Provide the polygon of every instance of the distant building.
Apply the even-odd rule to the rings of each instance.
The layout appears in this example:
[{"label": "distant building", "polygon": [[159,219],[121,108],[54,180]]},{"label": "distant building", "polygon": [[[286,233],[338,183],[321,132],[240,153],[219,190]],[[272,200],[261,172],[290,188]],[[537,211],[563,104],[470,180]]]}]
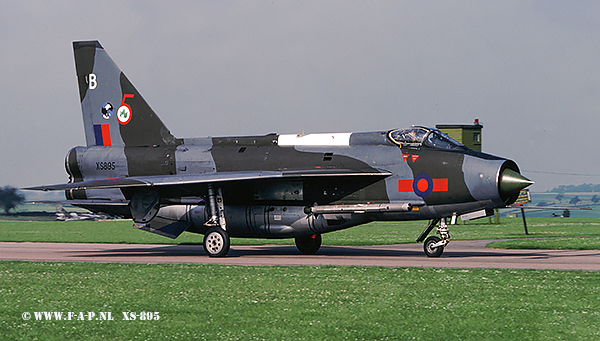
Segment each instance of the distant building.
[{"label": "distant building", "polygon": [[445,124],[436,125],[436,128],[443,132],[472,150],[482,152],[482,130],[483,126],[479,123],[479,119],[476,118],[473,125],[469,125]]}]

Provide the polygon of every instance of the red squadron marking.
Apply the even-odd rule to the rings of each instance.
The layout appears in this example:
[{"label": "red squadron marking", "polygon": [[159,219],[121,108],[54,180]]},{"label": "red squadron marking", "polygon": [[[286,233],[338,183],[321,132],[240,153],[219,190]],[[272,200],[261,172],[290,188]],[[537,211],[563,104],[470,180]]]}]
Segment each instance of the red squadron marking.
[{"label": "red squadron marking", "polygon": [[402,179],[398,180],[398,192],[411,192],[413,191],[412,186],[413,180],[411,179]]},{"label": "red squadron marking", "polygon": [[444,192],[448,191],[448,179],[446,178],[439,178],[437,179],[432,179],[433,181],[433,191],[436,192]]}]

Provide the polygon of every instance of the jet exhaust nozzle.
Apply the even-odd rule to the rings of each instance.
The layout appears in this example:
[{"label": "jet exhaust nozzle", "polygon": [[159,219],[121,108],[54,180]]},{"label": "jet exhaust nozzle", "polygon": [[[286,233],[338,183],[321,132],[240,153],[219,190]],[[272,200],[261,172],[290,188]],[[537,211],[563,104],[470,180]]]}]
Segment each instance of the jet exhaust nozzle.
[{"label": "jet exhaust nozzle", "polygon": [[499,185],[499,191],[502,199],[505,201],[506,205],[512,204],[517,198],[521,190],[533,184],[534,182],[528,179],[512,169],[507,168],[500,174]]}]

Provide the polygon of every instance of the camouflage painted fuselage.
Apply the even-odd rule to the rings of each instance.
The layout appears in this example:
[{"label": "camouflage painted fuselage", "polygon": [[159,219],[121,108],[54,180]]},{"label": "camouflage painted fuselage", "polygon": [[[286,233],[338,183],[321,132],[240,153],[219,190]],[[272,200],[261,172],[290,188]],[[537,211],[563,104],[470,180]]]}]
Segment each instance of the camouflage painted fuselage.
[{"label": "camouflage painted fuselage", "polygon": [[[308,141],[317,135],[299,136],[284,135],[288,139],[298,139],[297,145],[279,145],[280,136],[274,134],[263,136],[183,139],[176,145],[161,147],[76,147],[67,155],[67,168],[74,181],[163,175],[185,179],[187,176],[249,173],[280,172],[282,177],[260,179],[260,176],[221,183],[229,232],[232,236],[261,237],[294,237],[297,231],[286,227],[304,218],[307,223],[299,232],[303,234],[336,230],[376,220],[410,220],[443,217],[503,206],[510,203],[511,197],[502,197],[498,186],[499,178],[505,168],[519,170],[512,161],[468,150],[441,150],[429,147],[401,147],[389,140],[388,132],[372,132],[345,134],[319,134],[345,139],[344,145],[311,145]],[[193,211],[193,225],[186,230],[204,233],[208,214],[206,208],[206,183],[164,186],[159,189],[163,212],[176,211],[170,218],[177,221],[188,215],[187,211]],[[352,212],[326,214],[316,219],[304,211],[306,207],[325,205],[371,205],[383,203],[410,203],[413,207],[412,211]],[[71,189],[66,191],[69,199],[84,200],[107,200],[128,202],[138,187],[125,187],[120,189]],[[86,208],[132,217],[127,206],[91,205]]]}]

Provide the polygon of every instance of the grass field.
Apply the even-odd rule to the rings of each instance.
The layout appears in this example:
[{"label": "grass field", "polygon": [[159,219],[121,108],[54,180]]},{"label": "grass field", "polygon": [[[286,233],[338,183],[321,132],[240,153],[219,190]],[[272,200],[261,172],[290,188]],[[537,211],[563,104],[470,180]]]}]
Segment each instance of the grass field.
[{"label": "grass field", "polygon": [[585,237],[568,237],[550,238],[538,239],[516,240],[492,242],[486,246],[492,248],[517,249],[554,249],[563,250],[567,249],[576,250],[595,250],[600,249],[600,236],[587,236]]},{"label": "grass field", "polygon": [[[523,340],[600,339],[600,273],[579,271],[485,270],[355,267],[251,267],[179,264],[128,264],[0,262],[0,316],[0,339],[5,340],[134,340],[168,339],[233,340],[359,340],[438,339],[475,340],[490,339]],[[73,312],[73,320],[37,320],[34,312]],[[88,312],[112,312],[113,321],[88,319]],[[158,313],[159,320],[139,320],[140,312]],[[135,321],[124,320],[122,312],[138,313]],[[23,320],[23,313],[31,314],[31,320]]]},{"label": "grass field", "polygon": [[[120,264],[25,262],[0,262],[0,340],[151,340],[155,339],[248,340],[323,340],[472,339],[536,340],[543,339],[600,339],[600,273],[579,271],[390,268],[334,267],[254,267],[178,264]],[[137,243],[202,243],[202,236],[186,233],[174,240],[134,229],[130,221],[110,221],[36,222],[0,221],[0,241]],[[478,239],[541,238],[516,240],[509,243],[528,243],[529,247],[554,243],[554,248],[600,248],[600,219],[528,218],[529,236],[525,235],[521,219],[503,219],[501,226],[484,223],[451,226],[453,240]],[[413,242],[423,229],[426,222],[381,223],[374,223],[323,235],[325,245],[365,245]],[[292,240],[233,239],[231,245],[275,243],[292,244]],[[62,313],[65,319],[71,313],[71,320],[47,319],[43,312]],[[123,313],[137,313],[136,320],[124,320]],[[101,313],[111,312],[112,321],[101,319]],[[31,319],[23,320],[23,313],[28,313]],[[154,313],[150,321],[146,312]]]},{"label": "grass field", "polygon": [[[0,221],[0,241],[59,242],[122,243],[138,243],[159,244],[202,243],[203,235],[184,233],[175,240],[132,228],[132,221],[73,221],[69,222],[51,221]],[[527,241],[527,245],[537,245],[541,248],[556,245],[551,248],[600,249],[600,219],[572,218],[528,218],[529,235],[525,235],[521,219],[503,219],[500,225],[488,224],[485,219],[477,223],[471,222],[467,224],[453,225],[450,229],[453,240],[502,239],[525,238],[558,238],[551,241],[537,240]],[[405,243],[413,243],[424,228],[426,221],[414,222],[376,222],[340,231],[323,234],[323,245],[375,245]],[[283,244],[293,244],[293,239],[276,240],[232,238],[232,245]],[[511,246],[514,242],[503,242],[503,246]],[[594,236],[599,238],[579,238],[582,236]],[[519,241],[516,245],[524,241]]]}]

